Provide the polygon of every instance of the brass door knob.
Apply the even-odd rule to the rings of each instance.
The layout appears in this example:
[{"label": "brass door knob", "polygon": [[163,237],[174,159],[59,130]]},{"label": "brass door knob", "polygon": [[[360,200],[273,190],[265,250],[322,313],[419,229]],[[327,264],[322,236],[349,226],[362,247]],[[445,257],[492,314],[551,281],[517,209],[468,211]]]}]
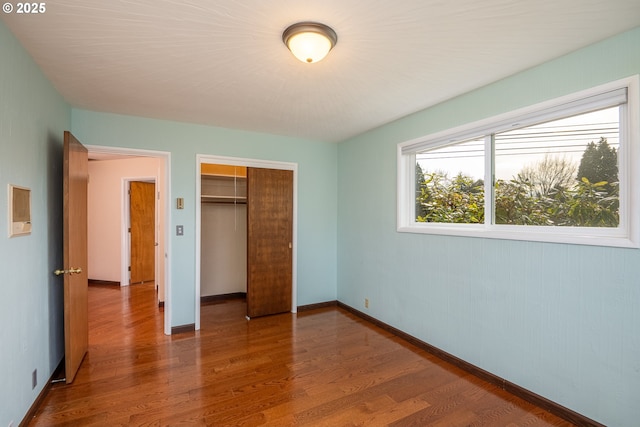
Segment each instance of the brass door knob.
[{"label": "brass door knob", "polygon": [[82,269],[81,268],[77,268],[71,267],[70,269],[66,270],[62,269],[58,269],[54,271],[54,274],[57,276],[67,274],[78,274],[82,273]]}]

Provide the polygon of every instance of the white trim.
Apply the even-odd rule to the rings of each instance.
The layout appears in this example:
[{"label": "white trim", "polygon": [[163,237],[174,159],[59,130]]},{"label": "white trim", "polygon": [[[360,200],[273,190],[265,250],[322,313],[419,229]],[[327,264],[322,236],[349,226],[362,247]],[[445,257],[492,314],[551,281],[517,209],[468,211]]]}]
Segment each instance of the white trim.
[{"label": "white trim", "polygon": [[294,163],[245,158],[232,157],[196,154],[196,192],[195,199],[198,203],[196,209],[196,227],[195,234],[196,246],[195,255],[196,281],[195,304],[195,329],[199,331],[200,327],[201,267],[201,202],[201,165],[204,163],[272,169],[287,170],[293,171],[293,229],[292,276],[292,302],[291,313],[297,313],[297,260],[298,188],[298,164]]},{"label": "white trim", "polygon": [[[171,259],[171,214],[171,152],[127,148],[85,145],[90,153],[101,154],[109,154],[140,157],[150,157],[157,158],[164,162],[164,188],[161,196],[164,200],[165,218],[164,237],[164,245],[165,253],[157,256],[164,256],[164,295],[165,299],[164,304],[164,331],[165,335],[171,335],[172,316],[171,291]],[[156,177],[156,184],[159,177]]]},{"label": "white trim", "polygon": [[128,192],[130,188],[130,179],[124,177],[121,182],[121,204],[122,210],[120,215],[121,221],[121,266],[120,283],[121,287],[130,285],[130,273],[128,268],[130,259],[130,245],[129,232],[128,230],[130,226],[130,200]]},{"label": "white trim", "polygon": [[[398,144],[397,151],[398,172],[397,185],[397,231],[417,233],[532,241],[636,248],[640,247],[640,77],[636,75],[630,77],[521,109]],[[419,223],[415,221],[413,207],[415,203],[415,151],[486,135],[485,131],[496,132],[511,122],[518,121],[518,126],[527,121],[537,121],[541,114],[551,112],[559,118],[566,117],[564,107],[570,106],[572,113],[591,109],[595,105],[604,109],[610,100],[617,104],[624,90],[627,101],[620,122],[621,142],[619,152],[620,202],[620,226],[616,228],[522,226],[492,224],[492,211],[485,206],[485,224],[465,224]],[[485,153],[491,153],[485,164],[485,200],[493,200],[487,186],[493,191],[493,144],[485,140]]]}]

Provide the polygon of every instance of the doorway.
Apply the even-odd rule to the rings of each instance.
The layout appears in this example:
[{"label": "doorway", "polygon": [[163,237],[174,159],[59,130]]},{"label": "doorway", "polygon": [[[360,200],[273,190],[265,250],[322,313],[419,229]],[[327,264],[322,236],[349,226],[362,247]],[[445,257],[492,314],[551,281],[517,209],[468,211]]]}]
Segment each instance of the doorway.
[{"label": "doorway", "polygon": [[[292,223],[290,239],[286,248],[291,250],[291,275],[290,296],[287,300],[291,312],[295,313],[297,309],[297,284],[296,279],[297,261],[296,249],[297,243],[297,164],[292,163],[229,157],[198,155],[196,158],[196,167],[198,171],[198,178],[196,182],[196,196],[200,201],[203,195],[202,188],[202,164],[209,164],[224,165],[234,167],[267,169],[274,170],[289,171],[292,177],[290,182],[291,190],[291,212]],[[195,329],[200,330],[200,304],[202,292],[202,269],[201,265],[202,255],[202,209],[196,209],[196,282],[195,309],[196,313],[195,320]]]},{"label": "doorway", "polygon": [[115,251],[101,250],[101,254],[111,255],[112,251],[118,256],[116,281],[123,285],[129,285],[129,263],[130,259],[129,234],[129,200],[128,193],[130,181],[152,181],[156,184],[154,192],[157,207],[155,214],[157,227],[153,250],[154,254],[154,279],[158,286],[158,300],[164,307],[164,334],[171,335],[171,283],[169,271],[170,247],[169,231],[171,210],[169,201],[170,165],[170,153],[164,152],[88,145],[90,158],[102,160],[113,160],[132,161],[136,159],[142,159],[153,160],[153,164],[157,165],[155,169],[144,173],[144,176],[136,176],[138,173],[132,173],[128,176],[120,176],[116,199],[116,212],[112,215],[119,224],[118,228],[120,232],[112,233],[108,237],[116,247]]}]

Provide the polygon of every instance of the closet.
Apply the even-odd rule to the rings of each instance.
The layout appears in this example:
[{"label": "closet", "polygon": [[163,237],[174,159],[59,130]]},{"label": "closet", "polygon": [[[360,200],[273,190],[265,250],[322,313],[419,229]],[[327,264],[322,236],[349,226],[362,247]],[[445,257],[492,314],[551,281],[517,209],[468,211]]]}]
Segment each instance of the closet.
[{"label": "closet", "polygon": [[222,298],[246,297],[247,289],[247,206],[246,202],[247,168],[240,166],[201,164],[201,296],[203,301]]},{"label": "closet", "polygon": [[293,302],[293,194],[294,172],[288,169],[274,169],[215,164],[201,164],[201,247],[200,294],[203,302],[241,297],[247,298],[247,318],[263,316],[291,311]]}]

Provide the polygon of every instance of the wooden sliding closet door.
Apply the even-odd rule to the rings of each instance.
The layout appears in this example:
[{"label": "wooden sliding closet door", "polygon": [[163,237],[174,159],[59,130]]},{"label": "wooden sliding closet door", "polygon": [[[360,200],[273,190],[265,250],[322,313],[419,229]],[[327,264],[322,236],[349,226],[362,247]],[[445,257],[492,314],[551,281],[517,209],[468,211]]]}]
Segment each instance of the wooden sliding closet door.
[{"label": "wooden sliding closet door", "polygon": [[293,217],[293,171],[256,168],[248,168],[247,173],[247,317],[254,317],[292,311],[292,255]]}]

